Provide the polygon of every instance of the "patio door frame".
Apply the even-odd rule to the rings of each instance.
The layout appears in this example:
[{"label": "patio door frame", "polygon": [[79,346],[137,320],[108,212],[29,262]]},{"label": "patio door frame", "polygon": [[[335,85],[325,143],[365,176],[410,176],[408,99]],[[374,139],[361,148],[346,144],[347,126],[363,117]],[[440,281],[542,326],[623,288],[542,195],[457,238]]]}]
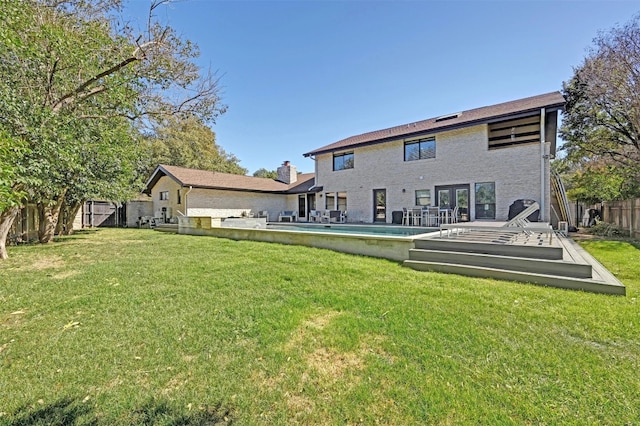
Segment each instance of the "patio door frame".
[{"label": "patio door frame", "polygon": [[[298,202],[298,211],[299,217],[304,219],[309,220],[310,216],[310,210],[316,210],[316,193],[308,193],[306,194],[300,194]],[[304,205],[301,203],[304,197]]]},{"label": "patio door frame", "polygon": [[454,209],[457,204],[457,195],[458,191],[462,190],[466,190],[467,194],[467,208],[464,212],[463,207],[459,207],[459,215],[462,221],[469,221],[471,217],[470,190],[470,184],[454,184],[452,185],[441,185],[435,186],[435,205],[440,207],[440,191],[448,191],[449,201],[449,208]]},{"label": "patio door frame", "polygon": [[[373,195],[372,199],[373,203],[373,223],[387,223],[387,212],[386,189],[373,189]],[[381,202],[383,203],[379,204],[379,196],[381,196]],[[383,217],[380,217],[380,212],[382,211]]]}]

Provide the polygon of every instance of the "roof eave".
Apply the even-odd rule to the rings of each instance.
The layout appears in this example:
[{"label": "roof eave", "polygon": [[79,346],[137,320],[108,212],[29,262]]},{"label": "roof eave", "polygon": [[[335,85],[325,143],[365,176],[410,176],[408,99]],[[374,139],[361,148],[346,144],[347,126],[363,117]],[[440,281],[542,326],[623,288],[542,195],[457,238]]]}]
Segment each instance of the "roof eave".
[{"label": "roof eave", "polygon": [[149,194],[150,196],[152,188],[162,176],[167,176],[171,178],[177,182],[182,186],[185,184],[176,177],[165,169],[162,165],[158,165],[151,176],[146,183],[144,189],[141,193]]},{"label": "roof eave", "polygon": [[411,132],[354,144],[342,147],[336,147],[328,149],[324,149],[313,151],[303,154],[304,157],[308,157],[322,154],[379,144],[415,136],[439,133],[458,129],[502,120],[506,118],[512,118],[527,115],[535,111],[539,111],[544,108],[547,112],[556,111],[564,109],[565,102],[559,102],[553,104],[507,113],[461,123],[446,125],[432,129],[423,130],[415,132]]}]

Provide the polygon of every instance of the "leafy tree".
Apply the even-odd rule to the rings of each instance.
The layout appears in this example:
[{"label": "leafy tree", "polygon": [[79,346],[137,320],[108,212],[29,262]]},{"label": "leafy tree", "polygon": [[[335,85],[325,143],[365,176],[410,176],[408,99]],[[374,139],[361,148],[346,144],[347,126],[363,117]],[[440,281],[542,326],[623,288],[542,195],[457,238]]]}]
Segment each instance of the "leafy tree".
[{"label": "leafy tree", "polygon": [[20,179],[21,172],[20,162],[25,153],[25,146],[22,142],[11,137],[0,128],[0,235],[4,235],[4,238],[0,238],[0,259],[6,259],[6,237],[15,218],[19,212],[19,207],[26,195],[24,188],[27,181]]},{"label": "leafy tree", "polygon": [[253,176],[256,177],[265,178],[276,179],[278,178],[278,174],[276,170],[268,170],[264,168],[260,168],[253,173]]},{"label": "leafy tree", "polygon": [[640,195],[640,96],[640,15],[636,15],[629,23],[598,35],[594,40],[594,45],[582,64],[574,70],[574,75],[570,81],[564,83],[563,91],[567,102],[561,132],[567,156],[565,160],[577,166],[575,182],[586,186],[581,196],[592,200],[598,187],[603,188],[599,201]]},{"label": "leafy tree", "polygon": [[[79,200],[90,195],[103,198],[122,196],[126,185],[134,185],[138,149],[136,141],[126,129],[132,125],[141,126],[165,116],[193,116],[212,121],[226,110],[218,95],[217,79],[210,73],[203,75],[193,61],[198,55],[198,48],[187,40],[183,40],[169,27],[158,22],[153,12],[168,0],[152,0],[147,27],[141,34],[128,25],[116,22],[112,17],[121,4],[119,0],[3,0],[0,12],[0,103],[0,128],[10,141],[18,141],[24,154],[2,164],[2,187],[10,192],[11,205],[0,205],[0,239],[3,243],[16,214],[11,214],[17,200],[26,197],[38,204],[41,219],[40,242],[51,241],[65,197]],[[6,250],[0,245],[0,257],[6,257]]]},{"label": "leafy tree", "polygon": [[236,174],[246,174],[247,170],[239,165],[239,159],[232,154],[226,152],[223,148],[216,144],[216,135],[202,120],[195,116],[181,117],[165,117],[161,122],[156,125],[153,133],[145,137],[143,142],[144,148],[147,152],[147,159],[142,174],[148,178],[158,164],[165,164],[197,169],[215,171]]},{"label": "leafy tree", "polygon": [[604,161],[599,162],[591,160],[588,164],[578,165],[567,162],[564,158],[552,162],[554,169],[562,175],[567,192],[568,199],[581,201],[588,204],[595,204],[607,200],[621,199],[622,189],[625,185],[625,177],[619,174],[620,169]]}]

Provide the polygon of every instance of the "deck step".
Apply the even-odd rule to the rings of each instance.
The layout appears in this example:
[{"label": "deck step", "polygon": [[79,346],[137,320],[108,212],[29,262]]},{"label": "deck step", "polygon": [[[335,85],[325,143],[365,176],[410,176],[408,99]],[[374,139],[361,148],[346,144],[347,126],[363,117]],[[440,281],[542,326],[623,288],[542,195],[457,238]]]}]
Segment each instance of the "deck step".
[{"label": "deck step", "polygon": [[409,260],[472,266],[499,269],[513,271],[578,278],[592,278],[592,268],[590,264],[584,263],[565,262],[561,260],[555,260],[521,257],[494,255],[480,253],[417,249],[411,249],[409,252]]},{"label": "deck step", "polygon": [[417,249],[434,250],[452,252],[475,253],[502,256],[554,260],[563,260],[563,252],[562,248],[557,246],[519,245],[466,241],[452,239],[426,238],[414,240],[416,250]]},{"label": "deck step", "polygon": [[560,288],[586,291],[596,293],[619,295],[626,295],[625,286],[615,282],[597,281],[590,279],[566,277],[528,272],[517,271],[486,267],[438,262],[411,260],[406,260],[403,265],[419,271],[430,271],[448,273],[475,277],[499,279],[513,281],[526,282],[541,285]]}]

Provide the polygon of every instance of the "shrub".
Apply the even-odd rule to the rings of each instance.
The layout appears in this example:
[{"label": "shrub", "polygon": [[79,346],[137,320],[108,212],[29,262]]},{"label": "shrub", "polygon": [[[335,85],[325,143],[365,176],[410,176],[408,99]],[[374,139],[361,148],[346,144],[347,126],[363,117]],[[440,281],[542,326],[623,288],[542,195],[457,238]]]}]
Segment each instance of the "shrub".
[{"label": "shrub", "polygon": [[621,228],[615,224],[609,223],[604,222],[597,219],[595,224],[586,231],[589,233],[595,235],[610,237],[628,237],[629,235],[628,231]]}]

